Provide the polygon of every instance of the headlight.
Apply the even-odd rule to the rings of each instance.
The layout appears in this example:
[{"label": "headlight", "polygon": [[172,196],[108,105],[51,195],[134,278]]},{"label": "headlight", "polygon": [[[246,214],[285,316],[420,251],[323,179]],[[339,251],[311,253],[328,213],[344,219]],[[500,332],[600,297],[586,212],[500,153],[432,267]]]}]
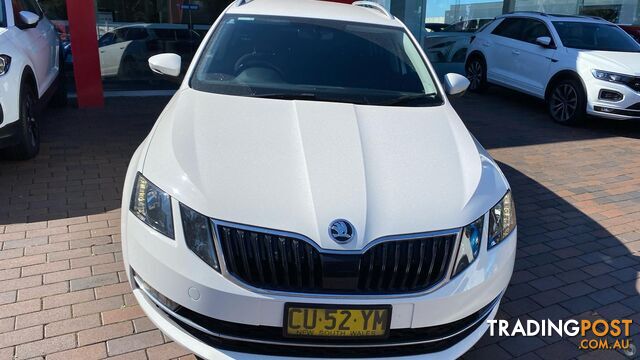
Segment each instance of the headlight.
[{"label": "headlight", "polygon": [[507,237],[516,227],[516,219],[515,206],[512,197],[511,191],[508,191],[501,201],[490,210],[489,215],[488,248],[491,249]]},{"label": "headlight", "polygon": [[174,229],[171,205],[171,197],[166,193],[147,180],[142,174],[138,173],[135,182],[130,207],[130,211],[137,217],[155,230],[174,240]]},{"label": "headlight", "polygon": [[634,79],[632,76],[598,70],[591,70],[594,77],[600,80],[617,83],[627,84]]},{"label": "headlight", "polygon": [[463,228],[457,255],[452,276],[453,277],[466,269],[479,255],[484,223],[484,215],[471,224]]},{"label": "headlight", "polygon": [[214,245],[214,240],[211,220],[205,216],[180,203],[181,216],[185,239],[188,248],[215,270],[220,271],[220,269]]},{"label": "headlight", "polygon": [[10,57],[7,55],[0,55],[0,76],[6,74],[9,70],[11,62],[11,57]]}]

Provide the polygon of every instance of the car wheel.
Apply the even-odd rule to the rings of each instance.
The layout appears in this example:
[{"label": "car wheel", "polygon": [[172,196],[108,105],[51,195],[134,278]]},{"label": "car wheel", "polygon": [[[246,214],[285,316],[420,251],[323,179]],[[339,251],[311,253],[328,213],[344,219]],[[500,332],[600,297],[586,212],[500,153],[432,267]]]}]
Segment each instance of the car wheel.
[{"label": "car wheel", "polygon": [[466,76],[469,81],[470,81],[469,90],[475,92],[481,92],[487,89],[487,84],[486,67],[484,61],[480,57],[476,56],[468,61],[465,68]]},{"label": "car wheel", "polygon": [[586,95],[581,83],[573,79],[567,79],[556,83],[551,90],[547,101],[549,113],[553,120],[561,124],[568,125],[574,125],[582,122],[586,115]]},{"label": "car wheel", "polygon": [[21,85],[19,112],[20,130],[18,135],[18,144],[5,150],[5,153],[8,158],[16,160],[27,160],[33,158],[38,154],[40,147],[40,137],[39,126],[37,116],[37,105],[38,101],[33,88],[27,84]]}]

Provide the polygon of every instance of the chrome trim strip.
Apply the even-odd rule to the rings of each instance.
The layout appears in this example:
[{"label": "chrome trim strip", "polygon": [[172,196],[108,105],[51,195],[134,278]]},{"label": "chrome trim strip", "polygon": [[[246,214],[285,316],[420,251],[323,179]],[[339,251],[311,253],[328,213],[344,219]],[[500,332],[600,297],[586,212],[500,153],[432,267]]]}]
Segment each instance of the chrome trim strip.
[{"label": "chrome trim strip", "polygon": [[[207,329],[180,315],[169,309],[158,301],[139,284],[138,276],[135,274],[136,287],[154,304],[164,312],[192,327],[211,336],[229,340],[283,346],[308,347],[316,347],[333,348],[337,347],[344,348],[390,347],[395,346],[407,346],[431,343],[445,340],[458,335],[477,325],[480,322],[485,320],[486,318],[500,302],[504,292],[494,299],[478,319],[464,328],[452,334],[437,338],[420,341],[404,342],[393,342],[374,344],[315,344],[264,340],[231,336],[214,332]],[[186,332],[181,326],[171,319],[166,317],[164,318],[173,323],[182,330]]]},{"label": "chrome trim strip", "polygon": [[[462,228],[409,234],[384,236],[374,240],[360,250],[331,250],[323,249],[311,239],[301,234],[241,224],[210,218],[213,224],[214,244],[220,267],[220,272],[226,279],[239,286],[255,293],[278,296],[292,296],[306,298],[345,299],[393,299],[422,296],[437,290],[450,281],[459,246]],[[455,235],[454,244],[447,270],[442,280],[421,292],[415,292],[395,294],[339,294],[294,292],[264,289],[252,286],[231,274],[227,268],[218,230],[218,225],[249,231],[253,231],[278,236],[294,238],[304,242],[312,246],[321,253],[332,254],[361,255],[373,247],[381,243],[399,241]]]},{"label": "chrome trim strip", "polygon": [[273,235],[298,239],[307,243],[317,249],[320,253],[333,254],[358,255],[363,254],[371,248],[383,242],[419,239],[458,234],[462,228],[408,234],[384,236],[376,239],[369,243],[362,250],[339,250],[323,249],[316,242],[305,236],[297,233],[278,230],[230,222],[211,218],[214,225],[217,238],[218,232],[217,226],[224,226],[243,230],[263,233]]}]

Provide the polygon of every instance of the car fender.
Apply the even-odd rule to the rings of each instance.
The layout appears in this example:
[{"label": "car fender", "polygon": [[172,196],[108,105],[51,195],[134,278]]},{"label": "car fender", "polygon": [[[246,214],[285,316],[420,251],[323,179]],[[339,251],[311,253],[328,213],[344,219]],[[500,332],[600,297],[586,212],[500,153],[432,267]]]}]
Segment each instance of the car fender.
[{"label": "car fender", "polygon": [[37,90],[37,81],[33,72],[33,65],[31,61],[16,45],[12,33],[15,29],[10,29],[0,35],[0,41],[3,45],[0,52],[11,57],[11,65],[9,71],[4,75],[0,77],[0,103],[2,103],[4,114],[4,118],[3,125],[17,121],[19,117],[20,89],[26,75],[30,72]]},{"label": "car fender", "polygon": [[581,74],[574,69],[565,67],[555,70],[555,69],[550,72],[549,80],[547,81],[544,94],[544,99],[546,100],[552,88],[552,86],[558,79],[568,77],[579,79],[586,92],[586,86],[583,78]]}]

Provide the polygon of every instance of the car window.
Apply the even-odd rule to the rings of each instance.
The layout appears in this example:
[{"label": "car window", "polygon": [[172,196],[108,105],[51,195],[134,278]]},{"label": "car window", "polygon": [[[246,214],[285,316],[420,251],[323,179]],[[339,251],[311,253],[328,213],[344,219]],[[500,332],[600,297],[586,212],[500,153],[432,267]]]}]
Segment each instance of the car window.
[{"label": "car window", "polygon": [[101,37],[98,42],[99,47],[107,46],[113,44],[115,41],[115,34],[112,32],[108,32]]},{"label": "car window", "polygon": [[458,22],[450,25],[446,27],[443,31],[446,32],[462,32],[465,26],[466,21],[465,23],[464,21],[462,22]]},{"label": "car window", "polygon": [[115,33],[113,44],[118,43],[126,41],[125,39],[126,37],[127,28],[120,28],[114,30],[114,35]]},{"label": "car window", "polygon": [[521,40],[532,44],[536,44],[536,39],[540,37],[548,37],[552,38],[550,33],[545,23],[541,21],[533,19],[522,19],[523,26],[520,39]]},{"label": "car window", "polygon": [[128,29],[125,36],[125,41],[143,40],[147,38],[148,34],[147,30],[145,28],[133,27],[132,28],[128,28]]},{"label": "car window", "polygon": [[487,19],[486,22],[481,22],[481,25],[477,31],[477,32],[481,32],[483,31],[496,20],[494,19]]},{"label": "car window", "polygon": [[493,30],[492,34],[513,39],[519,40],[521,37],[521,33],[524,26],[524,19],[520,18],[506,18]]},{"label": "car window", "polygon": [[636,42],[621,29],[613,24],[570,21],[554,21],[553,24],[557,31],[561,41],[565,47],[587,50],[613,51],[626,52],[640,52],[640,45]]},{"label": "car window", "polygon": [[160,40],[168,41],[172,41],[176,40],[176,30],[172,29],[153,29],[153,33],[154,33],[156,38]]},{"label": "car window", "polygon": [[216,29],[197,64],[191,83],[193,89],[215,93],[246,96],[265,96],[273,94],[303,95],[317,100],[379,105],[403,98],[403,103],[419,106],[430,106],[443,103],[435,82],[419,51],[403,28],[329,20],[261,16],[249,17],[227,15]]}]

